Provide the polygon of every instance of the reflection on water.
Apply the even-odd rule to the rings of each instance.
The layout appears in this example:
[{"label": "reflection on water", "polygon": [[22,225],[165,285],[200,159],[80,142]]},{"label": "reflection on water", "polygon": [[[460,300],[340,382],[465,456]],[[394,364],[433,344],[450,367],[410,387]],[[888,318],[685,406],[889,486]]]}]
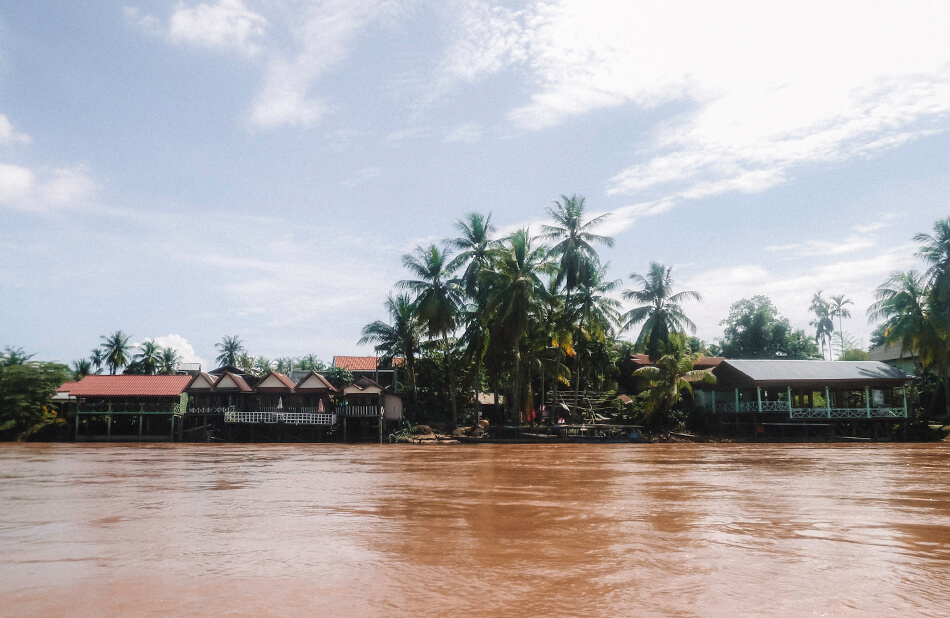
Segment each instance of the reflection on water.
[{"label": "reflection on water", "polygon": [[232,445],[4,445],[0,452],[0,615],[301,615],[324,614],[371,615],[632,615],[841,614],[945,615],[950,603],[950,470],[948,445],[460,445],[456,446]]}]

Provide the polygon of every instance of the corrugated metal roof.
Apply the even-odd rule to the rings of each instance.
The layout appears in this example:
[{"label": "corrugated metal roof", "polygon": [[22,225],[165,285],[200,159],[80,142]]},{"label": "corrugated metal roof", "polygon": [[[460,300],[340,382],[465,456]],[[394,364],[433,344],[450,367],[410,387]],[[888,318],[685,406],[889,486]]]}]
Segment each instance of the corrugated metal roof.
[{"label": "corrugated metal roof", "polygon": [[190,375],[88,375],[78,382],[69,382],[60,387],[59,392],[66,392],[75,397],[96,397],[100,396],[121,397],[166,397],[179,396],[187,387],[192,379]]},{"label": "corrugated metal roof", "polygon": [[903,359],[911,362],[917,358],[917,354],[911,349],[903,350],[901,344],[887,344],[882,346],[877,347],[870,350],[870,356],[869,360],[878,361],[895,361]]},{"label": "corrugated metal roof", "polygon": [[758,382],[807,381],[817,382],[830,381],[860,381],[891,380],[903,381],[913,378],[901,370],[876,361],[828,361],[806,360],[724,360],[720,366],[729,366]]}]

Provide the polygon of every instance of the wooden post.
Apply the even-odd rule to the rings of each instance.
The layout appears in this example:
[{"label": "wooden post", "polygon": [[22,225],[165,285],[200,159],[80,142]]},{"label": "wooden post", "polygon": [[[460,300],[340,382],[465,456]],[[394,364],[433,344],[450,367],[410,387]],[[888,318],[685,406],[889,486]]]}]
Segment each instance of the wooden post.
[{"label": "wooden post", "polygon": [[139,415],[138,421],[139,419],[138,435],[139,441],[142,441],[143,433],[143,415]]},{"label": "wooden post", "polygon": [[826,385],[826,393],[825,391],[826,397],[826,408],[827,416],[830,420],[831,416],[830,395],[830,389]]},{"label": "wooden post", "polygon": [[379,415],[379,443],[382,444],[383,442],[383,415]]},{"label": "wooden post", "polygon": [[[106,416],[107,422],[107,439],[111,438],[111,414]],[[111,405],[110,403],[110,407],[111,409]]]},{"label": "wooden post", "polygon": [[869,418],[871,417],[870,404],[870,400],[869,389],[866,385],[865,389],[866,409],[867,417]]},{"label": "wooden post", "polygon": [[790,387],[788,387],[787,390],[788,400],[789,418],[791,419],[793,411],[793,403],[792,392]]},{"label": "wooden post", "polygon": [[711,410],[714,415],[716,411],[715,390],[711,390]]},{"label": "wooden post", "polygon": [[343,419],[343,441],[346,442],[347,440],[347,418],[344,414]]},{"label": "wooden post", "polygon": [[170,418],[171,422],[170,437],[170,441],[174,442],[175,432],[175,417],[173,413]]},{"label": "wooden post", "polygon": [[761,387],[757,387],[757,399],[758,411],[761,415],[762,411]]},{"label": "wooden post", "polygon": [[[903,402],[903,406],[904,418],[908,418],[907,400],[906,389],[906,385],[902,387]],[[905,438],[906,436],[906,423],[905,425]]]},{"label": "wooden post", "polygon": [[75,419],[74,441],[78,441],[79,431],[79,427],[80,421],[78,411],[76,412]]}]

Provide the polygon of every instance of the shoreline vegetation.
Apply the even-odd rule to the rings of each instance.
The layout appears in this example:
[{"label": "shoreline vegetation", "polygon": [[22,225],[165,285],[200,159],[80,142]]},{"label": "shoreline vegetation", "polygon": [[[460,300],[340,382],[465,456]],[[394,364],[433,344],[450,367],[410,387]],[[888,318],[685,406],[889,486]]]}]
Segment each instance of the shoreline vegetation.
[{"label": "shoreline vegetation", "polygon": [[[695,367],[702,358],[860,361],[871,358],[841,326],[856,308],[846,294],[823,295],[823,289],[800,301],[810,307],[814,335],[793,328],[768,297],[757,295],[735,301],[721,323],[723,336],[711,343],[699,339],[689,313],[700,310],[701,294],[677,288],[672,267],[651,261],[645,271],[632,271],[626,280],[612,278],[610,264],[602,262],[597,248],[613,246],[613,238],[597,233],[611,213],[590,216],[583,196],[562,196],[546,209],[548,221],[537,229],[523,228],[502,237],[489,214],[469,213],[454,224],[454,236],[415,249],[401,258],[407,277],[396,282],[384,305],[386,317],[363,326],[357,343],[374,346],[382,366],[400,370],[398,390],[405,402],[405,422],[393,435],[415,426],[472,427],[485,417],[493,428],[543,426],[603,421],[642,427],[646,435],[711,436],[697,408],[694,387],[716,383],[711,369]],[[950,220],[936,221],[932,233],[915,235],[923,271],[895,272],[875,290],[875,301],[865,312],[876,325],[869,348],[898,347],[898,357],[918,378],[908,390],[909,422],[922,428],[950,417]],[[182,365],[178,352],[147,339],[133,348],[130,335],[119,329],[101,340],[88,357],[65,364],[36,361],[22,348],[7,346],[0,356],[0,439],[24,439],[64,422],[50,398],[64,382],[97,373],[174,374]],[[314,355],[273,360],[249,355],[240,337],[230,334],[217,343],[217,362],[258,376],[299,370],[320,372],[338,389],[354,380],[349,371],[324,364]],[[920,430],[919,435],[934,439],[940,432]]]}]

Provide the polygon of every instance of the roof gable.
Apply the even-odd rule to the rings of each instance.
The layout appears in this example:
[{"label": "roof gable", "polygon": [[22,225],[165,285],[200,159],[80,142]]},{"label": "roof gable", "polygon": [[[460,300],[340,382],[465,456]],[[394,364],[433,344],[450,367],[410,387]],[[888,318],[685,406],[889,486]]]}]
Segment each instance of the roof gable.
[{"label": "roof gable", "polygon": [[213,388],[215,384],[215,379],[207,373],[199,372],[192,379],[187,388],[189,390],[209,390]]},{"label": "roof gable", "polygon": [[282,374],[272,371],[256,385],[256,389],[269,389],[292,390],[294,387],[294,383],[287,377]]},{"label": "roof gable", "polygon": [[295,386],[294,390],[298,392],[305,391],[319,391],[336,392],[337,390],[325,377],[318,373],[311,371]]},{"label": "roof gable", "polygon": [[248,392],[252,390],[242,378],[233,374],[227,372],[218,379],[215,385],[215,390],[235,390],[243,392]]}]

